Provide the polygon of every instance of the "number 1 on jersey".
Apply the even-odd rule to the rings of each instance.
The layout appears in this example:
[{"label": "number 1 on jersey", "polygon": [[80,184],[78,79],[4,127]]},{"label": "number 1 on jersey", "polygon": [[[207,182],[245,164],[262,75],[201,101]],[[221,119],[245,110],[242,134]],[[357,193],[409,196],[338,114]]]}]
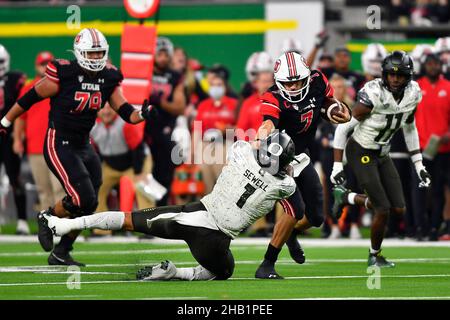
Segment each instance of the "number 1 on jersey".
[{"label": "number 1 on jersey", "polygon": [[249,183],[245,185],[245,192],[241,195],[240,199],[236,202],[236,205],[240,208],[242,208],[246,202],[249,197],[256,191],[256,188],[254,187]]}]

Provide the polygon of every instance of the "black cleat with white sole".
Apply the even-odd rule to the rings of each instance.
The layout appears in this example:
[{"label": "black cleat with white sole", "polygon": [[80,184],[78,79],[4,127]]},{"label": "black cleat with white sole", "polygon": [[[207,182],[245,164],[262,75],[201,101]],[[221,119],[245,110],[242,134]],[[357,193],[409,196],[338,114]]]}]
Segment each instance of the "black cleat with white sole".
[{"label": "black cleat with white sole", "polygon": [[267,260],[264,260],[258,268],[255,274],[255,278],[264,279],[284,279],[283,277],[278,274],[275,270],[275,268],[274,263],[271,262]]},{"label": "black cleat with white sole", "polygon": [[63,265],[72,266],[72,265],[81,267],[85,267],[85,264],[77,261],[73,259],[69,252],[57,252],[53,251],[48,258],[48,264],[51,265]]},{"label": "black cleat with white sole", "polygon": [[51,213],[52,209],[50,207],[48,210],[44,210],[38,213],[37,217],[38,227],[38,236],[39,242],[41,246],[44,250],[48,252],[52,251],[54,246],[53,241],[53,239],[54,231],[49,228],[47,218],[46,220],[45,215],[51,215]]}]

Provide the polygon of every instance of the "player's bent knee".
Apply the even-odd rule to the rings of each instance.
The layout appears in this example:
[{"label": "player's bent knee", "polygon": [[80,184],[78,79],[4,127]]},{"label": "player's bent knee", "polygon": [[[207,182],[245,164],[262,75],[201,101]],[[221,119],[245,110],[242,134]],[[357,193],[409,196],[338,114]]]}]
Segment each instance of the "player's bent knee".
[{"label": "player's bent knee", "polygon": [[316,227],[320,227],[323,223],[324,221],[324,217],[321,215],[316,215],[316,216],[308,218],[308,220],[312,226]]},{"label": "player's bent knee", "polygon": [[404,207],[399,208],[397,207],[393,207],[395,208],[391,208],[391,213],[398,215],[401,215],[405,214],[406,210],[406,208]]}]

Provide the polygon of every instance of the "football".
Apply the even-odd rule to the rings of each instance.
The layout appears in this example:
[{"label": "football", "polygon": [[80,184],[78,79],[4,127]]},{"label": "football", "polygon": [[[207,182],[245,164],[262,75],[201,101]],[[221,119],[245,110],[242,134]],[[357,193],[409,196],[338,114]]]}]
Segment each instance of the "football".
[{"label": "football", "polygon": [[334,116],[338,114],[339,112],[343,111],[345,107],[345,103],[341,102],[334,98],[326,98],[323,104],[323,105],[322,109],[324,114],[326,114],[328,119],[333,123],[338,123],[336,122],[338,121],[334,120]]}]

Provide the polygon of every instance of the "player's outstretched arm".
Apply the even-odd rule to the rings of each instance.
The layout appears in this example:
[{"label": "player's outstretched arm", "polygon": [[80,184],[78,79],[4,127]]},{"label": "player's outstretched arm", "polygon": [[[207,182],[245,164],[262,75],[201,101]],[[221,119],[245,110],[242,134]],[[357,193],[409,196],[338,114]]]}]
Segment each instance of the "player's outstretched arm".
[{"label": "player's outstretched arm", "polygon": [[110,105],[119,115],[123,120],[129,123],[136,124],[141,122],[145,120],[148,120],[155,116],[157,112],[153,105],[149,105],[147,100],[145,100],[140,110],[136,109],[130,104],[128,102],[123,95],[122,88],[118,86],[111,95],[109,101]]},{"label": "player's outstretched arm", "polygon": [[17,118],[31,108],[35,104],[43,99],[51,97],[57,94],[59,88],[58,84],[50,80],[46,77],[44,77],[33,87],[17,101],[9,111],[1,120],[0,131],[1,135],[2,129],[6,132],[4,129],[10,127],[15,120]]},{"label": "player's outstretched arm", "polygon": [[342,124],[338,125],[335,132],[334,141],[334,161],[332,173],[330,177],[331,182],[336,185],[340,185],[344,183],[346,179],[345,176],[342,162],[344,149],[347,141],[348,136],[351,131],[360,121],[364,120],[371,111],[371,108],[359,102],[355,104],[355,105],[352,111],[353,118],[349,122]]},{"label": "player's outstretched arm", "polygon": [[262,140],[269,136],[271,132],[275,129],[275,125],[273,121],[269,119],[268,119],[264,121],[263,122],[259,128],[255,137],[254,145],[252,145],[256,148],[260,147],[258,146],[260,145],[256,143],[260,140]]},{"label": "player's outstretched arm", "polygon": [[410,154],[410,158],[414,165],[418,176],[420,180],[419,187],[428,187],[431,183],[431,175],[427,171],[423,163],[423,158],[420,149],[419,138],[417,128],[415,124],[414,118],[414,114],[412,114],[403,127],[403,132],[407,148]]}]

